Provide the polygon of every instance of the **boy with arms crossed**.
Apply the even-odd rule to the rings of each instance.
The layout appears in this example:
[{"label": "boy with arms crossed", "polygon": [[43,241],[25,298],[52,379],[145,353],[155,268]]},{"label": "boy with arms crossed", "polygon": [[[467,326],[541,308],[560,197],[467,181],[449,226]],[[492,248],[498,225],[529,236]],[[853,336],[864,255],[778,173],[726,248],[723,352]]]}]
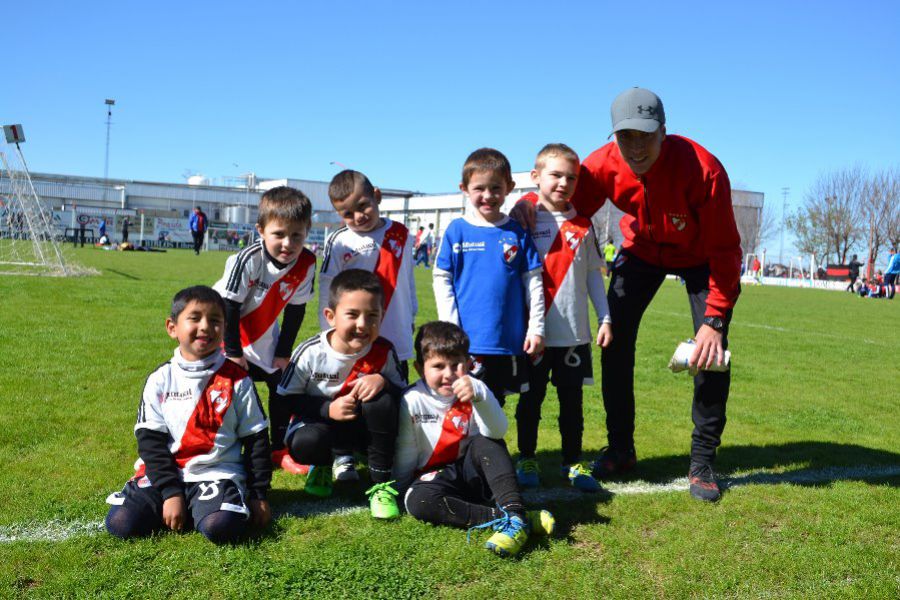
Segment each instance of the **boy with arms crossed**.
[{"label": "boy with arms crossed", "polygon": [[553,516],[547,511],[527,512],[517,484],[512,461],[502,439],[507,429],[507,419],[497,400],[484,383],[467,375],[469,358],[469,340],[465,333],[455,324],[437,321],[422,325],[416,339],[416,368],[422,379],[405,391],[400,403],[400,416],[394,474],[401,488],[408,486],[404,502],[407,510],[413,517],[430,523],[468,528],[493,528],[494,533],[484,547],[504,557],[518,554],[531,533],[550,535],[554,526]]},{"label": "boy with arms crossed", "polygon": [[225,359],[220,350],[224,326],[224,304],[218,293],[205,286],[196,286],[179,291],[173,299],[170,315],[166,320],[167,334],[179,343],[173,358],[152,372],[146,381],[135,427],[139,457],[135,464],[136,474],[121,491],[110,495],[106,501],[112,505],[106,518],[106,528],[113,535],[123,538],[145,536],[165,527],[175,531],[193,527],[214,543],[232,543],[245,533],[249,518],[255,526],[265,526],[272,516],[265,496],[271,477],[270,452],[266,419],[252,381],[245,370]]},{"label": "boy with arms crossed", "polygon": [[509,161],[495,149],[483,148],[472,153],[465,162],[460,186],[475,212],[452,221],[443,236],[434,266],[433,283],[439,318],[460,326],[469,335],[475,367],[472,374],[484,382],[502,406],[507,393],[519,393],[523,389],[526,375],[523,351],[530,356],[539,354],[544,346],[544,301],[541,280],[541,261],[531,237],[520,225],[501,212],[505,197],[514,188]]},{"label": "boy with arms crossed", "polygon": [[[335,276],[348,269],[361,269],[375,273],[383,289],[383,322],[380,327],[380,334],[393,344],[400,361],[399,365],[404,381],[408,381],[408,367],[406,361],[413,356],[414,319],[418,309],[413,272],[413,238],[403,224],[380,216],[381,191],[373,186],[365,174],[352,170],[344,170],[334,177],[329,186],[329,198],[345,225],[330,235],[326,242],[320,276],[319,307],[328,306],[330,283]],[[349,448],[335,447],[334,478],[339,481],[353,481],[358,479],[355,462]],[[324,313],[320,310],[319,321],[323,330],[329,327]]]},{"label": "boy with arms crossed", "polygon": [[520,458],[517,464],[517,478],[522,487],[538,487],[539,471],[535,456],[541,410],[551,373],[560,403],[559,423],[562,445],[562,470],[574,487],[587,492],[599,492],[600,486],[587,465],[581,464],[583,422],[583,385],[593,384],[590,325],[586,300],[589,296],[600,323],[596,340],[599,346],[607,347],[612,339],[611,324],[602,273],[603,261],[590,220],[577,214],[568,201],[575,190],[580,163],[577,154],[565,144],[549,144],[539,152],[531,178],[538,187],[536,223],[533,233],[534,241],[543,260],[543,287],[545,307],[545,351],[533,358],[529,367],[529,390],[520,396],[516,416]]},{"label": "boy with arms crossed", "polygon": [[285,439],[292,456],[299,463],[311,465],[305,489],[311,495],[326,497],[332,493],[332,448],[337,447],[367,451],[370,477],[374,485],[368,491],[373,518],[390,519],[400,516],[395,499],[397,492],[390,482],[397,431],[398,400],[400,389],[406,385],[399,369],[399,361],[391,343],[379,335],[383,314],[383,291],[377,276],[369,271],[352,269],[342,272],[331,281],[328,302],[323,311],[330,328],[305,341],[295,351],[277,391],[299,408],[299,415],[292,420]]},{"label": "boy with arms crossed", "polygon": [[[228,259],[223,277],[213,286],[226,301],[225,355],[248,371],[255,381],[265,381],[269,392],[269,410],[271,415],[272,461],[275,467],[296,474],[305,472],[305,467],[294,462],[285,448],[284,437],[292,409],[276,392],[283,370],[287,366],[293,345],[305,314],[305,305],[312,297],[315,274],[316,257],[303,247],[311,224],[312,206],[308,198],[298,190],[284,186],[268,190],[260,200],[257,230],[261,238]],[[277,318],[283,313],[280,329]]]}]

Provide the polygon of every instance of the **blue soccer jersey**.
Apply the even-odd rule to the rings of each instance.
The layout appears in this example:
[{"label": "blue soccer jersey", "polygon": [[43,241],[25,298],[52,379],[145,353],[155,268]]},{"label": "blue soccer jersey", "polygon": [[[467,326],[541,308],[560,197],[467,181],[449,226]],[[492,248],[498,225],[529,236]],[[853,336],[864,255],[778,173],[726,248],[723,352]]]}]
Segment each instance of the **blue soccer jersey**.
[{"label": "blue soccer jersey", "polygon": [[436,269],[449,273],[453,290],[453,297],[458,323],[470,338],[470,350],[471,354],[516,355],[522,354],[528,319],[525,284],[522,275],[541,267],[541,260],[530,235],[515,221],[507,217],[497,223],[491,224],[464,217],[451,222],[442,238],[435,265]]}]

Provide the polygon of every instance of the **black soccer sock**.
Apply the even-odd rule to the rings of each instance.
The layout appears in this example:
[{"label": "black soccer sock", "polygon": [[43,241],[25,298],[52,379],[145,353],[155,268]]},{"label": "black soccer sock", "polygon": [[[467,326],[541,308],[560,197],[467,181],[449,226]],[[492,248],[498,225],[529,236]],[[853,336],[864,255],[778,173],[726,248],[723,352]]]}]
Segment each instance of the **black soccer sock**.
[{"label": "black soccer sock", "polygon": [[210,541],[215,544],[222,544],[231,543],[238,540],[246,531],[248,522],[244,515],[230,511],[221,510],[209,514],[205,517],[197,524],[196,529]]},{"label": "black soccer sock", "polygon": [[106,529],[112,535],[124,539],[135,537],[146,537],[162,527],[162,521],[158,516],[152,515],[147,511],[138,511],[122,505],[111,507],[105,520]]},{"label": "black soccer sock", "polygon": [[557,386],[557,392],[560,404],[558,423],[561,436],[562,456],[563,464],[569,465],[580,461],[582,456],[582,443],[584,423],[583,414],[583,388],[579,386]]}]

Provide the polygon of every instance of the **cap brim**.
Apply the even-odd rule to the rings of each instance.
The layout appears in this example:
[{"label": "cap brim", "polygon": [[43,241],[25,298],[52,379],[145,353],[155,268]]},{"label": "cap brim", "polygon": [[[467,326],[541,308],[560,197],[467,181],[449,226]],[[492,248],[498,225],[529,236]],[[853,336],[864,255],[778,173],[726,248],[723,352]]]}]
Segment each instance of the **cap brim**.
[{"label": "cap brim", "polygon": [[615,133],[622,130],[635,130],[647,133],[651,133],[657,131],[661,125],[661,123],[655,119],[637,118],[633,118],[629,119],[625,119],[616,124],[613,130],[608,137],[610,137]]}]

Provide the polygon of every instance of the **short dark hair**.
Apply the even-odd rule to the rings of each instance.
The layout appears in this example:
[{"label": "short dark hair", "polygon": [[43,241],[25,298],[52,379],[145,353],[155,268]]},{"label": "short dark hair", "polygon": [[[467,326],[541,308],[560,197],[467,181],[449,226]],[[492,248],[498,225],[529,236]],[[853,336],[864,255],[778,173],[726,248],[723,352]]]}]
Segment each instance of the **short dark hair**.
[{"label": "short dark hair", "polygon": [[506,157],[498,150],[491,148],[480,148],[469,155],[465,161],[462,173],[462,183],[465,188],[467,186],[472,175],[477,172],[491,172],[502,176],[511,186],[515,186],[512,177],[510,163]]},{"label": "short dark hair", "polygon": [[329,289],[328,307],[334,311],[342,295],[349,292],[358,291],[366,291],[376,296],[381,300],[384,296],[383,288],[378,278],[373,272],[360,269],[349,269],[339,273],[331,282]]},{"label": "short dark hair", "polygon": [[457,325],[443,321],[431,321],[421,326],[416,336],[414,344],[416,355],[416,362],[424,364],[425,359],[433,355],[449,357],[455,357],[459,356],[468,358],[470,342],[466,333]]},{"label": "short dark hair", "polygon": [[170,317],[173,321],[177,321],[178,317],[190,302],[194,302],[217,305],[225,315],[225,302],[217,291],[210,287],[203,285],[196,285],[181,290],[175,294],[171,304]]},{"label": "short dark hair", "polygon": [[329,197],[332,203],[340,202],[344,200],[352,194],[358,189],[365,196],[369,197],[374,196],[375,188],[367,177],[361,172],[349,169],[345,169],[334,176],[329,185],[328,191]]},{"label": "short dark hair", "polygon": [[286,186],[279,186],[266,191],[260,200],[257,223],[259,227],[264,229],[268,222],[274,220],[291,223],[299,223],[310,227],[312,218],[312,204],[310,200],[302,191]]}]

